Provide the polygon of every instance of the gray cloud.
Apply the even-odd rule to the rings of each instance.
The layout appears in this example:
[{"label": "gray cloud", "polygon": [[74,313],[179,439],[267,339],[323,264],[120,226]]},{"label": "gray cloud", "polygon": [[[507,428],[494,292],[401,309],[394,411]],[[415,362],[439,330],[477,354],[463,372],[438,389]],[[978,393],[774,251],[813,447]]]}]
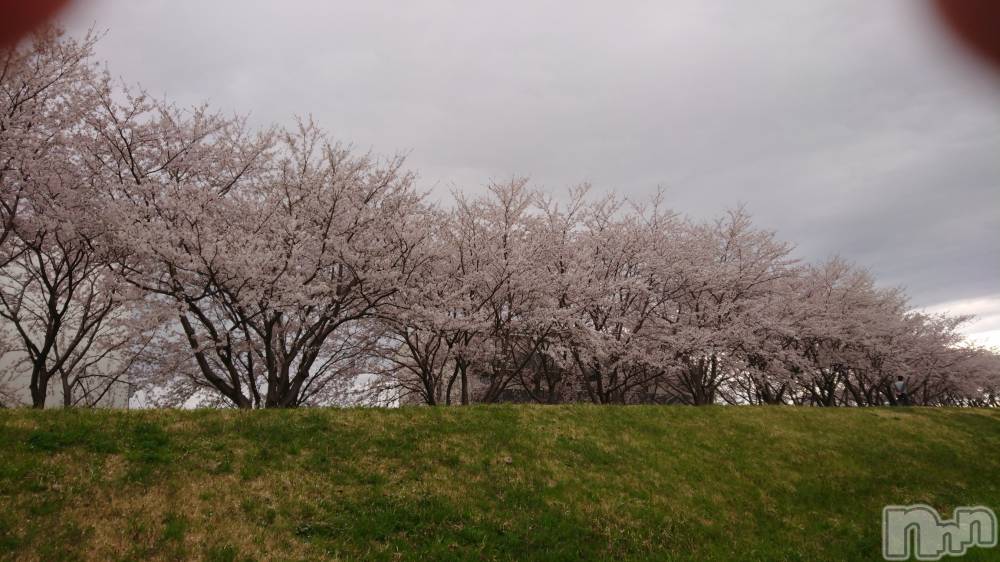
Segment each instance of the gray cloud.
[{"label": "gray cloud", "polygon": [[932,21],[924,4],[910,1],[564,3],[560,2],[210,2],[81,0],[65,20],[74,33],[93,25],[110,30],[98,49],[115,74],[185,104],[207,101],[226,111],[250,113],[257,123],[288,122],[293,115],[310,113],[337,137],[380,152],[408,151],[424,186],[443,199],[450,189],[478,191],[486,181],[524,173],[555,192],[582,181],[641,198],[664,186],[674,209],[705,218],[743,201],[763,225],[796,243],[803,258],[815,259],[838,253],[872,269],[884,283],[906,285],[918,306],[1000,294],[1000,82],[964,57]]}]

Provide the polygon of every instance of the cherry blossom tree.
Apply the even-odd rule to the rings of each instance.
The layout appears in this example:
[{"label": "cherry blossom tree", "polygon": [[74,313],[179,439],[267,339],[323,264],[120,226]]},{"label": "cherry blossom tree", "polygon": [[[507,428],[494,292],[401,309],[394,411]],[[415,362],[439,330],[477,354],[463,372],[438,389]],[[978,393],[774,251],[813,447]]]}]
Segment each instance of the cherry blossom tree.
[{"label": "cherry blossom tree", "polygon": [[567,332],[567,344],[582,392],[594,403],[623,403],[631,401],[632,392],[649,384],[662,375],[667,365],[659,359],[657,346],[650,339],[650,332],[663,333],[656,322],[660,312],[672,306],[678,288],[672,284],[677,280],[654,270],[656,265],[668,262],[676,242],[670,234],[674,226],[672,213],[655,205],[649,216],[633,212],[627,201],[608,195],[591,203],[582,217],[573,275],[577,281],[570,289],[567,299],[574,313],[573,321]]},{"label": "cherry blossom tree", "polygon": [[529,188],[527,178],[516,178],[508,182],[490,184],[488,196],[471,201],[459,196],[456,221],[459,239],[455,249],[471,302],[470,311],[482,319],[482,332],[476,344],[467,336],[463,341],[463,362],[468,364],[485,384],[476,397],[481,402],[498,402],[512,384],[520,378],[536,356],[551,326],[551,319],[534,313],[546,289],[539,284],[534,268],[543,239],[539,232],[537,215],[533,212],[538,193]]},{"label": "cherry blossom tree", "polygon": [[5,50],[0,82],[0,212],[2,219],[0,272],[0,318],[4,319],[3,334],[7,341],[7,369],[28,374],[31,404],[38,409],[45,405],[51,380],[61,381],[64,406],[96,404],[124,377],[130,362],[124,350],[140,334],[126,325],[132,293],[124,289],[110,270],[106,219],[98,202],[98,177],[82,162],[94,142],[86,123],[96,109],[105,78],[91,60],[94,37],[89,35],[80,42],[63,37],[58,28],[43,29],[22,46]]},{"label": "cherry blossom tree", "polygon": [[64,37],[59,28],[47,27],[37,32],[21,45],[0,50],[0,267],[18,255],[23,246],[18,243],[15,231],[19,214],[25,204],[25,198],[34,185],[57,182],[64,170],[58,169],[65,156],[70,139],[84,115],[92,109],[95,101],[92,82],[96,72],[92,58],[96,36],[88,35],[79,41]]},{"label": "cherry blossom tree", "polygon": [[400,379],[404,391],[417,393],[426,404],[452,403],[454,390],[460,403],[499,401],[532,364],[547,330],[546,317],[538,326],[533,311],[544,289],[532,275],[540,240],[536,230],[537,218],[531,214],[537,194],[529,188],[526,179],[514,179],[509,182],[490,184],[487,196],[468,200],[458,194],[456,208],[437,213],[437,220],[424,222],[434,227],[435,250],[428,270],[420,276],[420,288],[411,293],[411,299],[396,318],[387,319],[388,337],[393,343],[386,357],[391,369],[411,375]]},{"label": "cherry blossom tree", "polygon": [[[662,193],[645,202],[594,193],[584,184],[557,198],[532,188],[525,177],[491,183],[481,195],[455,193],[453,205],[427,206],[400,157],[380,158],[334,142],[310,119],[291,127],[251,128],[243,118],[222,116],[205,106],[184,109],[115,83],[92,63],[93,35],[76,42],[49,28],[21,45],[4,50],[0,84],[0,354],[11,368],[29,373],[32,403],[44,406],[52,381],[61,382],[65,405],[94,404],[122,379],[140,387],[147,404],[172,406],[196,404],[249,408],[335,404],[363,391],[433,405],[498,401],[869,406],[896,404],[892,381],[904,377],[914,403],[925,405],[996,405],[1000,386],[997,353],[965,344],[960,330],[967,317],[928,315],[913,311],[902,289],[881,287],[870,273],[840,259],[806,265],[792,258],[792,246],[756,225],[741,207],[715,221],[697,222],[668,210]],[[0,402],[11,402],[11,390],[0,384]]]},{"label": "cherry blossom tree", "polygon": [[416,268],[410,258],[421,235],[417,219],[420,200],[400,157],[383,161],[330,142],[315,124],[303,121],[296,129],[248,133],[242,121],[221,119],[202,108],[186,113],[138,94],[122,105],[106,98],[98,129],[110,148],[94,160],[109,176],[111,207],[118,225],[117,238],[127,257],[116,265],[123,278],[177,314],[173,337],[186,342],[197,369],[187,369],[162,384],[187,388],[167,394],[192,397],[199,390],[210,388],[235,407],[292,407],[320,401],[334,378],[356,375],[362,362],[357,347],[370,345],[363,323],[385,305]]},{"label": "cherry blossom tree", "polygon": [[714,223],[692,225],[686,235],[692,240],[694,261],[685,273],[688,278],[683,296],[678,301],[676,329],[671,341],[680,367],[670,382],[682,400],[694,404],[715,403],[720,388],[738,371],[760,367],[766,334],[773,315],[774,300],[770,298],[794,272],[790,245],[777,240],[772,232],[754,228],[750,216],[742,209],[736,209]]},{"label": "cherry blossom tree", "polygon": [[[422,245],[422,258],[413,276],[413,282],[406,285],[392,298],[393,305],[388,313],[379,316],[379,344],[381,367],[378,371],[379,381],[372,387],[380,393],[391,392],[402,400],[414,396],[427,405],[452,404],[454,386],[464,365],[458,349],[462,337],[468,332],[478,332],[469,322],[466,304],[467,293],[463,286],[463,279],[451,257],[451,240],[447,233],[451,225],[449,213],[436,209],[427,209],[424,217],[427,236]],[[463,375],[461,387],[462,404],[469,404],[467,382]]]}]

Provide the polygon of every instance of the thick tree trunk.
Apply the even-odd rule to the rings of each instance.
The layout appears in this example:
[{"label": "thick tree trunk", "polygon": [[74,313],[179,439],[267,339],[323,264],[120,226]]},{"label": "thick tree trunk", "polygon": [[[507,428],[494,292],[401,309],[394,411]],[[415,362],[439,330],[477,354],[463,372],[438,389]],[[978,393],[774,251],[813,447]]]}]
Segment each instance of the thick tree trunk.
[{"label": "thick tree trunk", "polygon": [[469,388],[467,374],[467,365],[463,364],[460,368],[461,399],[461,405],[469,405],[470,402],[469,397]]},{"label": "thick tree trunk", "polygon": [[37,409],[44,409],[47,394],[47,389],[49,378],[43,369],[36,364],[33,368],[29,388],[32,401],[32,408]]},{"label": "thick tree trunk", "polygon": [[72,394],[72,390],[67,377],[65,376],[60,379],[62,384],[63,394],[63,407],[68,408],[73,405]]},{"label": "thick tree trunk", "polygon": [[40,392],[36,392],[36,390],[32,388],[31,392],[32,402],[32,408],[37,409],[43,409],[46,397],[44,391]]}]

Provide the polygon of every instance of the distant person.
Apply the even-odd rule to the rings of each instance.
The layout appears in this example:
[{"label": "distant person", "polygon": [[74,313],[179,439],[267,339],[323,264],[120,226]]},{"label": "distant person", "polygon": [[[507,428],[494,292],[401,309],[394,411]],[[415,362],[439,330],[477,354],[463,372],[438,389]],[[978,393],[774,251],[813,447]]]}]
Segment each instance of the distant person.
[{"label": "distant person", "polygon": [[893,386],[896,398],[896,404],[905,406],[909,405],[909,401],[907,387],[904,377],[900,375],[893,384]]}]

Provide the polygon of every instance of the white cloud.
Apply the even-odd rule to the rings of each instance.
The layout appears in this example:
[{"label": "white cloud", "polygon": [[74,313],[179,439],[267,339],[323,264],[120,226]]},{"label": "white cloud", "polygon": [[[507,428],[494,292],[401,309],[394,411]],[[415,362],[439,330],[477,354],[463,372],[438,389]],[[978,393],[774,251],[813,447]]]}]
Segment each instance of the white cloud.
[{"label": "white cloud", "polygon": [[969,341],[983,346],[1000,348],[1000,294],[986,297],[958,300],[939,304],[923,308],[926,313],[947,313],[957,315],[975,315],[974,319],[964,327],[962,331]]},{"label": "white cloud", "polygon": [[611,3],[514,0],[500,3],[423,0],[245,2],[241,0],[93,0],[74,3],[66,20],[75,34],[93,25],[110,31],[97,48],[115,74],[186,105],[206,101],[226,112],[251,113],[256,123],[287,122],[293,115],[312,114],[336,138],[384,153],[407,151],[424,187],[443,199],[450,188],[476,192],[488,181],[526,173],[547,189],[557,191],[585,180],[639,199],[663,186],[675,210],[702,218],[743,202],[763,226],[796,243],[803,258],[821,259],[835,253],[870,269],[884,285],[904,285],[918,306],[995,294],[1000,276],[1000,90],[996,81],[965,60],[930,16],[929,3],[908,0],[813,2],[774,0],[741,3],[704,0]]}]

